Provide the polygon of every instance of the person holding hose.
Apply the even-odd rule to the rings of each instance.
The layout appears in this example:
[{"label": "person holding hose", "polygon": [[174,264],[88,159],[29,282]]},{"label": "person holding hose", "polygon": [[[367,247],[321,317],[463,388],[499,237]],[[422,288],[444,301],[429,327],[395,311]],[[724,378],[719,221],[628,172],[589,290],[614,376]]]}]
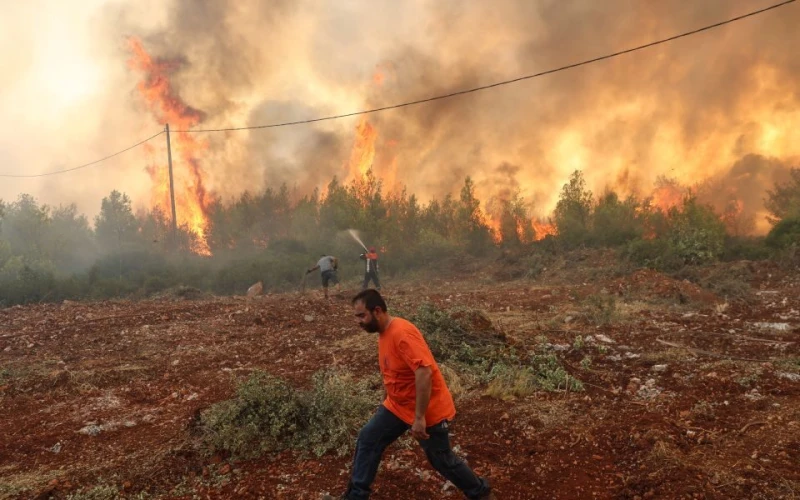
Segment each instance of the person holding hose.
[{"label": "person holding hose", "polygon": [[380,291],[381,287],[378,272],[378,256],[375,247],[370,247],[368,251],[360,255],[360,259],[365,261],[365,272],[362,289],[367,289],[370,281],[373,281],[376,289]]}]

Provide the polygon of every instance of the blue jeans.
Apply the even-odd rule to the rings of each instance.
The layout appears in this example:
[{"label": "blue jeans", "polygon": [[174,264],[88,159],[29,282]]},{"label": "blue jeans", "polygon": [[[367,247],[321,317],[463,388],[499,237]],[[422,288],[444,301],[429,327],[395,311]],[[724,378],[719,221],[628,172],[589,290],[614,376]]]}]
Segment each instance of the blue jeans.
[{"label": "blue jeans", "polygon": [[[345,497],[349,500],[357,500],[368,499],[371,492],[370,487],[376,476],[381,458],[386,447],[410,429],[410,426],[381,405],[371,419],[360,431],[357,440],[351,479]],[[418,441],[432,466],[443,476],[450,481],[470,499],[481,499],[489,494],[490,488],[486,480],[477,476],[464,461],[455,455],[450,446],[448,424],[446,420],[426,428],[430,439]]]}]

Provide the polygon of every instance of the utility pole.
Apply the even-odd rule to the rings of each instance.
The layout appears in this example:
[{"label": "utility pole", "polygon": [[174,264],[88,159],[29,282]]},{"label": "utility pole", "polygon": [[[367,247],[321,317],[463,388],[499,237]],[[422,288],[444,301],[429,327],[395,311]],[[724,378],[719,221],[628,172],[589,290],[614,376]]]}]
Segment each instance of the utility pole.
[{"label": "utility pole", "polygon": [[173,245],[177,245],[177,225],[176,210],[173,178],[172,157],[171,153],[170,132],[169,126],[168,122],[165,126],[167,145],[168,158],[169,180],[170,197],[171,203],[172,227],[172,237]]}]

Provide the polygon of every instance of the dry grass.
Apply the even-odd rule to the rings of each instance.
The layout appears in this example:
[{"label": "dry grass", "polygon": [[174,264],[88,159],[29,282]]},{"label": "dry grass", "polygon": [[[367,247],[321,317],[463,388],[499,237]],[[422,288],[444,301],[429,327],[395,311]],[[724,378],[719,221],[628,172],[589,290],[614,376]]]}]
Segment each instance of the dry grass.
[{"label": "dry grass", "polygon": [[574,428],[591,427],[581,425],[576,419],[576,415],[570,407],[569,401],[565,400],[535,401],[527,400],[524,405],[514,408],[509,415],[518,431],[528,439],[536,439],[539,432],[555,428]]},{"label": "dry grass", "polygon": [[645,462],[654,470],[667,469],[684,465],[685,458],[677,446],[670,442],[668,439],[657,439],[647,456],[645,458]]},{"label": "dry grass", "polygon": [[58,470],[47,470],[45,467],[37,470],[29,470],[19,471],[17,465],[11,464],[11,465],[0,467],[0,494],[0,498],[12,498],[23,493],[34,491],[50,481],[64,474],[64,471]]},{"label": "dry grass", "polygon": [[452,368],[450,366],[443,364],[439,364],[439,368],[454,399],[458,400],[462,398],[466,395],[473,385],[474,384],[469,382],[471,378],[467,375],[462,376]]},{"label": "dry grass", "polygon": [[334,348],[351,351],[355,350],[362,351],[374,351],[377,349],[376,334],[365,332],[359,332],[352,335],[339,339],[332,344]]},{"label": "dry grass", "polygon": [[685,349],[671,348],[665,349],[667,350],[652,352],[646,352],[641,355],[641,360],[644,362],[649,362],[655,364],[670,362],[685,362],[690,356]]}]

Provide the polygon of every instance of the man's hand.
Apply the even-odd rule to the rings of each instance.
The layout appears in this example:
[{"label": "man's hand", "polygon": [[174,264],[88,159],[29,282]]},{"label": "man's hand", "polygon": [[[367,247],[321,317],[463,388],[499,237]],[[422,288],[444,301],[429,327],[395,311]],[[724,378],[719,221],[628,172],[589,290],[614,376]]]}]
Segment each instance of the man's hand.
[{"label": "man's hand", "polygon": [[426,420],[424,416],[420,417],[415,417],[411,430],[411,433],[414,438],[418,440],[426,440],[430,437],[426,430]]}]

